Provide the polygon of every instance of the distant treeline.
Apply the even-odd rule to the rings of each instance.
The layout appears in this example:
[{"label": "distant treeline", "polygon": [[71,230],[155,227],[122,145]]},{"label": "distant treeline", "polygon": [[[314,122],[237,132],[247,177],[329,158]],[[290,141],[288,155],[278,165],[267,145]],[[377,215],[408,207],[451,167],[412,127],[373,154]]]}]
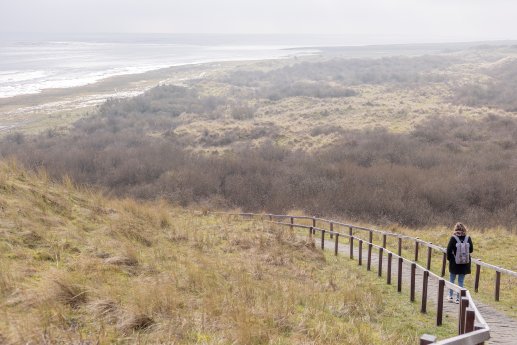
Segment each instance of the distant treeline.
[{"label": "distant treeline", "polygon": [[283,212],[292,209],[301,209],[310,214],[335,215],[378,222],[395,222],[410,226],[423,226],[461,221],[478,226],[502,226],[517,229],[517,119],[489,116],[479,120],[469,120],[459,117],[444,117],[425,122],[408,134],[394,134],[382,129],[341,133],[341,139],[332,147],[313,153],[291,151],[269,142],[258,148],[244,148],[231,154],[219,156],[190,153],[173,140],[145,135],[145,129],[159,125],[161,116],[141,116],[138,125],[127,125],[125,114],[116,112],[83,119],[66,135],[45,134],[36,137],[8,136],[0,144],[3,156],[14,156],[30,168],[44,167],[56,178],[69,174],[77,183],[101,186],[114,195],[126,195],[147,199],[163,197],[183,205],[206,203],[214,207],[239,207],[247,211]]}]

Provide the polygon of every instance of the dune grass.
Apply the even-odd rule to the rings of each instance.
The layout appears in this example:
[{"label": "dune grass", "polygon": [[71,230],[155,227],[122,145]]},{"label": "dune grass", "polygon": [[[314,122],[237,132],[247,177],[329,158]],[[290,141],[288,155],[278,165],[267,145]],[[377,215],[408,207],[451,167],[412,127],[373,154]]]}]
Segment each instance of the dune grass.
[{"label": "dune grass", "polygon": [[454,333],[454,324],[434,328],[433,317],[419,314],[417,306],[410,303],[374,275],[357,268],[353,262],[316,249],[313,243],[301,239],[288,231],[258,222],[235,222],[223,217],[198,215],[162,202],[138,203],[132,200],[110,200],[96,193],[75,188],[69,180],[61,184],[52,183],[44,173],[28,174],[11,163],[0,165],[0,306],[0,343],[4,344],[136,344],[413,344],[423,332],[446,336]]}]

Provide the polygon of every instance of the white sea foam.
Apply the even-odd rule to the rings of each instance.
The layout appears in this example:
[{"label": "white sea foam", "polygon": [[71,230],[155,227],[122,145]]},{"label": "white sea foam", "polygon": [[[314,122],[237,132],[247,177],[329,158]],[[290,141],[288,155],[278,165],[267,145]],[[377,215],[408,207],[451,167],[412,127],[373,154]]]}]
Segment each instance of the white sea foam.
[{"label": "white sea foam", "polygon": [[274,46],[261,44],[253,45],[236,44],[222,45],[204,45],[186,42],[157,42],[141,43],[142,40],[133,42],[127,40],[118,42],[74,41],[48,40],[50,41],[4,43],[0,45],[0,99],[18,95],[39,93],[45,89],[68,88],[92,84],[104,79],[115,76],[141,73],[173,66],[221,61],[249,60],[283,58],[298,54],[314,53],[314,50],[283,50],[291,46],[283,45]]}]

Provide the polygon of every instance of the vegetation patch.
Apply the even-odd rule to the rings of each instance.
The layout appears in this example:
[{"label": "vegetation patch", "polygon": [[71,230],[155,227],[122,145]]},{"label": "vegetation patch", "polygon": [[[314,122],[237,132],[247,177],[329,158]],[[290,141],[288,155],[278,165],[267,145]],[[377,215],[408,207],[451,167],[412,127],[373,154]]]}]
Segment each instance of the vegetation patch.
[{"label": "vegetation patch", "polygon": [[[413,344],[423,332],[444,335],[454,333],[453,322],[437,330],[432,316],[419,315],[417,308],[373,275],[361,270],[345,258],[322,252],[312,243],[285,229],[268,226],[260,222],[236,222],[226,217],[202,216],[158,202],[148,204],[127,200],[106,199],[93,192],[44,181],[13,166],[2,164],[0,170],[3,185],[9,187],[9,191],[2,190],[2,219],[12,222],[0,224],[0,300],[1,306],[0,339],[7,344],[46,342],[56,344],[85,343],[111,344],[154,343],[187,344],[207,343],[216,344],[304,344]],[[36,190],[45,195],[56,195],[55,200],[69,207],[72,212],[65,214],[35,208],[31,190]],[[19,239],[21,228],[33,228],[40,236],[30,245]],[[127,223],[148,239],[148,243],[119,233]],[[34,253],[43,249],[53,249],[57,259],[51,262],[34,259]],[[63,225],[48,228],[39,220],[43,217],[58,217]],[[30,210],[25,217],[19,213]]]}]

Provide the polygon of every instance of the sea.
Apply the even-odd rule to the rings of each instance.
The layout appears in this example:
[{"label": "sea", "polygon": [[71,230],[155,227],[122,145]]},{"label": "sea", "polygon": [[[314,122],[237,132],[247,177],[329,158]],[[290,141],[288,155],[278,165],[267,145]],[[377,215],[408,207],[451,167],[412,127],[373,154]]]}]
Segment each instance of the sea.
[{"label": "sea", "polygon": [[115,76],[141,73],[174,66],[224,61],[276,59],[317,53],[316,42],[326,43],[316,38],[258,35],[212,35],[180,34],[3,34],[0,38],[0,98],[7,98],[19,95],[36,94],[48,89],[77,87],[98,82],[103,79]]}]

